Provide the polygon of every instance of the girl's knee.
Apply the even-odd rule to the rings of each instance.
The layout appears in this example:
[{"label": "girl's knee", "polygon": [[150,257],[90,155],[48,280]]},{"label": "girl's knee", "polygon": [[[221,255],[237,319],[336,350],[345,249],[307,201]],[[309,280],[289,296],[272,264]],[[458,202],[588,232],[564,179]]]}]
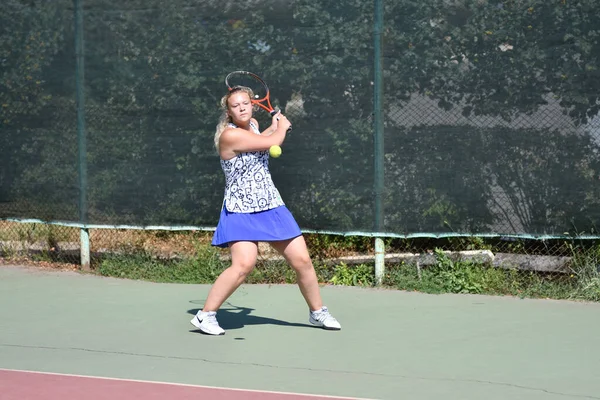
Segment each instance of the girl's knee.
[{"label": "girl's knee", "polygon": [[254,260],[238,260],[233,264],[232,264],[231,268],[234,269],[240,278],[244,278],[250,274],[254,268],[256,263]]},{"label": "girl's knee", "polygon": [[292,262],[292,267],[298,271],[304,271],[313,269],[313,267],[311,259],[309,255],[305,254],[306,255],[301,255],[295,258],[293,264]]}]

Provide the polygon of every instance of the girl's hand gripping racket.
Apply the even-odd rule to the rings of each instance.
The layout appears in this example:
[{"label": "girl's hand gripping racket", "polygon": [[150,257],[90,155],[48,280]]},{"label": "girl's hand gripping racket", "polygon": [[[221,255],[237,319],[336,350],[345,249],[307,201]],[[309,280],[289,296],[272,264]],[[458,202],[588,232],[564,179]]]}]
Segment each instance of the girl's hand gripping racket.
[{"label": "girl's hand gripping racket", "polygon": [[[245,71],[235,71],[228,74],[225,79],[225,82],[230,91],[237,87],[241,86],[250,88],[254,94],[254,98],[250,100],[253,104],[257,105],[267,111],[272,116],[279,112],[273,108],[270,102],[270,91],[266,83],[257,75],[253,73]],[[291,126],[287,131],[288,134],[291,130]]]}]

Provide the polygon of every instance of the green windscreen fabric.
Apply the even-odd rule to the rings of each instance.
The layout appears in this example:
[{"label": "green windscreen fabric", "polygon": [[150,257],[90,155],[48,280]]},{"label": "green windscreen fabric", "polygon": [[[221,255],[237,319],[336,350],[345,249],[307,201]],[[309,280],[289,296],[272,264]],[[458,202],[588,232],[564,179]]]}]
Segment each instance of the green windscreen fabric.
[{"label": "green windscreen fabric", "polygon": [[73,10],[71,2],[63,1],[25,2],[8,0],[0,2],[0,217],[35,218],[46,220],[78,221],[78,213],[76,105],[75,99],[73,31]]},{"label": "green windscreen fabric", "polygon": [[[32,1],[5,0],[0,5],[0,168],[0,218],[34,219],[80,223],[80,190],[85,190],[87,223],[101,225],[166,226],[216,226],[223,198],[224,178],[213,143],[221,96],[226,93],[224,78],[231,70],[249,70],[262,76],[270,86],[273,105],[284,110],[294,127],[284,144],[282,157],[270,161],[272,176],[286,203],[304,230],[375,233],[375,160],[384,160],[383,223],[379,235],[596,235],[600,221],[600,89],[600,45],[595,35],[600,24],[600,4],[592,0],[575,2],[442,0],[384,0],[382,54],[384,153],[376,153],[374,143],[375,109],[374,2],[358,0],[324,1],[305,0],[207,1],[118,1],[114,0]],[[83,38],[83,72],[78,82],[75,72],[75,36]],[[78,135],[85,135],[86,180],[80,180]],[[84,89],[85,107],[78,113],[86,125],[77,125],[76,85]],[[261,109],[255,114],[264,129],[270,117]],[[83,9],[82,24],[76,24],[75,9]]]}]

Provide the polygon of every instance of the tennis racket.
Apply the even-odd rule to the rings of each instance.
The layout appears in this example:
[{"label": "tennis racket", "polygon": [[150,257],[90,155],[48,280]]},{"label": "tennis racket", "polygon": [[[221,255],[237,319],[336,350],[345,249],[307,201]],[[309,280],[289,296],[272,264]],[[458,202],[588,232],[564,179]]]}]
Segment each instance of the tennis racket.
[{"label": "tennis racket", "polygon": [[[241,86],[250,88],[254,94],[254,98],[250,101],[254,104],[260,107],[266,111],[272,116],[278,112],[278,111],[273,108],[270,101],[270,91],[265,81],[256,74],[246,71],[233,71],[226,76],[225,83],[230,91],[234,90],[237,87]],[[287,132],[291,132],[291,126]]]}]

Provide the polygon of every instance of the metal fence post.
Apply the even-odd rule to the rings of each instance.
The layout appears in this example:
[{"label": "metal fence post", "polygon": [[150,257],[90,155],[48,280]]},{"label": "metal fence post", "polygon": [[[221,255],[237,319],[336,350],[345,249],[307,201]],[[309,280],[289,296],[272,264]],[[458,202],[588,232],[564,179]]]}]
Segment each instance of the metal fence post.
[{"label": "metal fence post", "polygon": [[75,64],[76,104],[77,126],[78,148],[79,195],[79,216],[80,222],[83,226],[80,233],[80,246],[81,268],[84,270],[90,270],[90,256],[89,231],[85,226],[88,222],[87,197],[87,152],[85,126],[85,107],[84,84],[84,52],[83,23],[83,0],[74,0],[75,32]]},{"label": "metal fence post", "polygon": [[[375,232],[382,232],[384,223],[383,201],[384,179],[384,157],[383,116],[383,64],[382,49],[383,15],[384,11],[383,0],[375,0],[374,5],[374,163],[375,183],[374,187],[375,199]],[[385,266],[384,262],[385,258],[385,250],[382,237],[375,237],[375,277],[376,285],[381,285],[383,279]]]}]

